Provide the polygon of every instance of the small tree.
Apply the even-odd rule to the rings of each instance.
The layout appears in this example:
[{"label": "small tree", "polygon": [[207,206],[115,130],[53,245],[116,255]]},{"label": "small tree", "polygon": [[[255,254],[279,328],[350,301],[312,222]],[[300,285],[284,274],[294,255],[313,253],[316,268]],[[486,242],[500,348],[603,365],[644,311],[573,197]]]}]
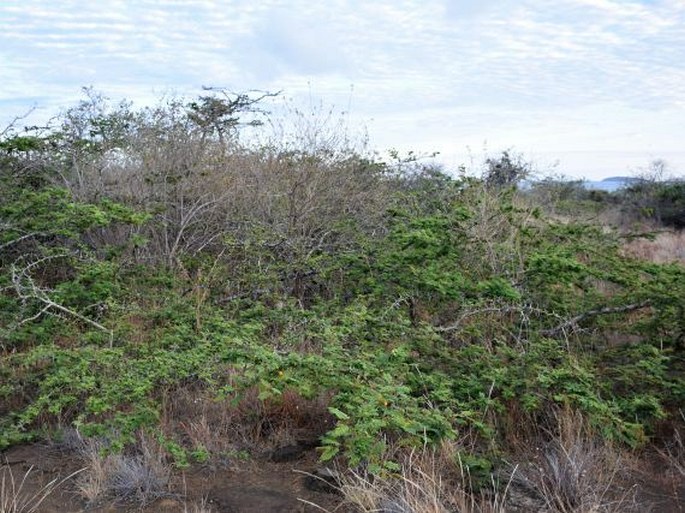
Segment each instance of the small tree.
[{"label": "small tree", "polygon": [[637,181],[622,191],[622,196],[626,213],[637,218],[650,219],[660,224],[681,228],[685,226],[685,181],[681,179],[675,179],[669,178],[669,166],[663,159],[658,159],[651,162],[647,168],[643,168]]},{"label": "small tree", "polygon": [[252,96],[248,93],[232,93],[222,88],[203,88],[216,94],[199,96],[196,100],[187,104],[187,117],[200,128],[204,137],[216,136],[222,144],[235,135],[240,125],[259,126],[263,124],[259,119],[254,119],[246,123],[242,118],[247,113],[265,113],[256,106],[267,97],[274,97],[281,93],[271,93],[267,92]]},{"label": "small tree", "polygon": [[521,155],[512,155],[509,150],[504,150],[499,157],[486,159],[483,177],[488,188],[499,189],[515,185],[530,174],[531,170],[530,164],[524,161]]}]

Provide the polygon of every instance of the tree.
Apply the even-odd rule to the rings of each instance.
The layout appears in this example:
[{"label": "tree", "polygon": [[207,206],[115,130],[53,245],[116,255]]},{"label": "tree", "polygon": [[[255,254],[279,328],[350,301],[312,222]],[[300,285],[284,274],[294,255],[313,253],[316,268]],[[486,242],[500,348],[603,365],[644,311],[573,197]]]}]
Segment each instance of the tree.
[{"label": "tree", "polygon": [[651,162],[648,167],[642,169],[638,180],[623,190],[621,194],[623,198],[625,212],[637,218],[652,219],[658,223],[677,228],[685,228],[685,181],[681,179],[675,179],[669,178],[668,165],[664,160],[658,159]]},{"label": "tree", "polygon": [[274,97],[281,93],[260,92],[257,96],[252,96],[248,93],[232,93],[223,88],[204,87],[204,89],[217,94],[199,96],[198,99],[187,104],[187,117],[200,128],[204,137],[216,136],[222,144],[235,135],[240,124],[246,124],[250,126],[258,126],[263,123],[257,118],[245,123],[240,118],[247,113],[264,113],[256,106],[267,97]]},{"label": "tree", "polygon": [[499,157],[486,159],[485,164],[486,167],[484,172],[483,177],[488,188],[499,189],[517,184],[521,180],[530,174],[531,170],[530,164],[524,161],[520,155],[512,155],[509,150],[504,150]]}]

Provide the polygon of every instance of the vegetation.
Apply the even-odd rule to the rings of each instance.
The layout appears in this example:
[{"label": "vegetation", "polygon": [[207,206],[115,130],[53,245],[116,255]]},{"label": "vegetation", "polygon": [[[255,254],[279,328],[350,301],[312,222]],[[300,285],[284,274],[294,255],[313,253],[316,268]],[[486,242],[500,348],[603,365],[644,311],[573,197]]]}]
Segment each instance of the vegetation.
[{"label": "vegetation", "polygon": [[[240,126],[259,126],[258,98],[214,92],[191,103],[175,100],[136,111],[127,103],[113,106],[90,90],[87,99],[64,113],[56,126],[17,133],[6,129],[0,151],[0,448],[75,429],[107,454],[149,439],[157,451],[128,461],[110,456],[102,468],[118,468],[118,478],[80,481],[90,496],[118,486],[129,496],[159,497],[169,476],[161,469],[132,486],[128,474],[139,473],[146,457],[159,467],[162,450],[180,467],[212,458],[239,460],[260,444],[276,446],[307,431],[320,448],[320,457],[386,476],[403,470],[406,452],[460,442],[450,458],[468,471],[468,487],[485,488],[532,439],[549,441],[544,464],[561,472],[571,471],[563,457],[577,457],[561,436],[560,411],[583,420],[583,433],[607,446],[642,448],[681,427],[685,398],[685,269],[680,263],[654,263],[625,251],[630,232],[598,223],[598,214],[610,208],[624,208],[678,227],[684,195],[681,182],[640,184],[615,195],[586,193],[573,184],[548,181],[522,192],[515,185],[529,167],[508,153],[488,160],[483,178],[455,177],[416,161],[382,162],[321,129],[310,132],[299,147],[289,141],[241,142]],[[549,493],[541,499],[559,511],[577,511],[559,484],[531,471],[521,477]],[[404,472],[403,498],[416,475],[435,486],[434,476],[417,470]],[[606,452],[586,456],[589,446],[579,442],[577,456],[593,466]],[[589,487],[584,475],[567,486]],[[606,490],[591,489],[593,500],[604,498]]]}]

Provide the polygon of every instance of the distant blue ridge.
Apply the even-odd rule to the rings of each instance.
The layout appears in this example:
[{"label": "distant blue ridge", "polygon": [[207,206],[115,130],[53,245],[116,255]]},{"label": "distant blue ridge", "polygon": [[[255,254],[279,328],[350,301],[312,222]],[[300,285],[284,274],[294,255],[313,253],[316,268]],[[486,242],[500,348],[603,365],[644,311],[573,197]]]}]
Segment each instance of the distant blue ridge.
[{"label": "distant blue ridge", "polygon": [[639,181],[639,178],[631,177],[610,177],[599,181],[593,181],[587,180],[583,181],[583,185],[586,189],[593,190],[598,190],[610,192],[613,192]]},{"label": "distant blue ridge", "polygon": [[[616,176],[598,180],[585,180],[579,181],[586,190],[599,190],[609,192],[613,192],[633,184],[640,181],[641,179],[637,177]],[[534,182],[526,180],[519,184],[520,187],[525,190],[530,189]]]}]

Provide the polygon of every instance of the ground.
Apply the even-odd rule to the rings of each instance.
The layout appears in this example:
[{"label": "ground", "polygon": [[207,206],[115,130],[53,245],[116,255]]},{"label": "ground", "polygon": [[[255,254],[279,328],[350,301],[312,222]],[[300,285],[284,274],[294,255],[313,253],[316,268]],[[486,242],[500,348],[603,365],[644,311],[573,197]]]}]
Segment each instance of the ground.
[{"label": "ground", "polygon": [[[65,482],[49,495],[36,511],[42,513],[127,513],[131,512],[158,513],[301,513],[328,510],[342,513],[348,510],[341,507],[342,499],[339,495],[310,490],[305,485],[308,473],[314,471],[318,465],[315,451],[307,451],[294,461],[278,463],[266,460],[246,462],[242,469],[228,469],[210,465],[196,465],[184,471],[178,471],[172,480],[172,487],[168,497],[161,498],[143,508],[139,504],[125,503],[109,500],[90,505],[77,494],[73,478]],[[78,459],[53,446],[36,445],[14,447],[0,456],[11,468],[17,489],[27,472],[29,473],[20,493],[24,497],[31,497],[53,479],[60,479],[78,470],[81,463]],[[199,508],[204,499],[204,509]]]}]

